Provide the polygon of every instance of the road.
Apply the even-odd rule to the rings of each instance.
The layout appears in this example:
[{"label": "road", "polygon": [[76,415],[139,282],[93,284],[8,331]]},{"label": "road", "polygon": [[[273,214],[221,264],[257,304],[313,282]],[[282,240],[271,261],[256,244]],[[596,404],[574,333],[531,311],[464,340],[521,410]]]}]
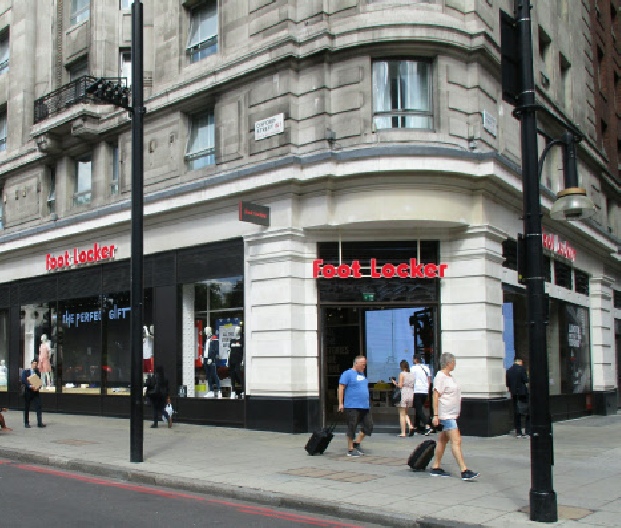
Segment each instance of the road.
[{"label": "road", "polygon": [[157,528],[186,527],[249,527],[264,528],[307,527],[344,528],[373,528],[378,525],[356,523],[323,516],[272,507],[268,507],[211,496],[142,485],[39,466],[0,459],[0,507],[3,526],[43,526],[47,528],[96,527],[120,527],[124,526]]}]

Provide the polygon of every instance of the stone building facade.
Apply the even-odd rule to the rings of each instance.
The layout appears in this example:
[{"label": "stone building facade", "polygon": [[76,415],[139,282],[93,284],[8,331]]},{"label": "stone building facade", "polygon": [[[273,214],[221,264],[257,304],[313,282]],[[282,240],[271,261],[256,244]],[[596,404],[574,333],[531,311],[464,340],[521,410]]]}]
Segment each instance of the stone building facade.
[{"label": "stone building facade", "polygon": [[[296,432],[307,431],[333,419],[338,376],[359,353],[368,356],[372,403],[377,425],[396,426],[396,414],[387,398],[388,377],[398,374],[399,360],[418,354],[434,367],[442,351],[459,357],[457,376],[464,396],[462,427],[467,434],[502,434],[511,427],[504,372],[516,354],[528,360],[524,287],[519,283],[515,256],[522,215],[519,123],[501,97],[499,8],[511,13],[511,0],[160,0],[144,3],[144,124],[145,374],[161,363],[172,384],[182,420]],[[54,380],[42,395],[47,410],[128,415],[129,288],[131,165],[131,121],[125,110],[96,101],[85,89],[100,77],[131,85],[131,12],[128,0],[0,0],[0,122],[4,121],[4,148],[0,154],[0,356],[7,368],[0,404],[18,406],[17,374],[37,353],[41,334],[51,337]],[[551,150],[543,166],[541,191],[548,271],[550,383],[553,417],[560,419],[592,412],[616,412],[618,379],[617,319],[621,319],[621,273],[618,232],[619,180],[605,169],[606,160],[597,135],[589,5],[585,2],[537,1],[532,20],[538,100],[550,111],[539,115],[540,148],[563,132],[558,120],[571,123],[585,135],[579,146],[580,179],[598,209],[595,219],[559,225],[548,212],[563,182],[560,150]],[[205,378],[206,327],[218,337],[220,393]],[[231,379],[230,344],[238,327],[244,351],[241,384]],[[269,226],[240,220],[241,202],[269,208]],[[419,264],[446,265],[444,276],[420,271]],[[360,278],[347,273],[360,265]]]}]

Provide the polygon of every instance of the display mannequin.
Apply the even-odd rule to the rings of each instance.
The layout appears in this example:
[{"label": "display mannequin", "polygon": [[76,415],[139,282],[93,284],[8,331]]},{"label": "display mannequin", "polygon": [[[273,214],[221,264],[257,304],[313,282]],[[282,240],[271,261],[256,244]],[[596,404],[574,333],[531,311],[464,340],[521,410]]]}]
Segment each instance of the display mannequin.
[{"label": "display mannequin", "polygon": [[234,329],[234,336],[230,341],[229,369],[231,381],[231,399],[235,399],[237,397],[236,388],[236,383],[239,382],[241,395],[243,396],[243,383],[241,375],[241,369],[244,355],[243,350],[243,345],[240,326],[236,326]]},{"label": "display mannequin", "polygon": [[154,373],[153,343],[154,339],[153,329],[154,331],[153,324],[150,329],[146,326],[143,326],[143,373]]},{"label": "display mannequin", "polygon": [[39,370],[42,376],[43,387],[47,388],[52,386],[53,384],[51,369],[50,353],[51,355],[50,345],[46,334],[41,335],[41,343],[39,349]]},{"label": "display mannequin", "polygon": [[212,335],[212,328],[208,326],[204,329],[205,340],[203,360],[203,365],[206,373],[206,377],[208,385],[208,390],[207,397],[214,397],[217,392],[217,397],[221,398],[220,381],[217,372],[217,360],[219,357],[219,343],[217,337]]},{"label": "display mannequin", "polygon": [[4,359],[0,360],[0,386],[6,386],[7,384],[7,370],[6,363]]}]

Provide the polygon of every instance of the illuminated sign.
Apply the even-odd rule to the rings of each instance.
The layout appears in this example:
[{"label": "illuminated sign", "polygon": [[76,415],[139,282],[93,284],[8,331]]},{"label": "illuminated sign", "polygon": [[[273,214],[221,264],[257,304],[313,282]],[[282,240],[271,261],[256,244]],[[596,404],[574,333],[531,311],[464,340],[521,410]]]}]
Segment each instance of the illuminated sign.
[{"label": "illuminated sign", "polygon": [[443,278],[448,267],[448,264],[422,263],[418,263],[416,258],[409,259],[409,263],[400,263],[398,264],[386,263],[378,267],[377,259],[372,258],[370,261],[370,274],[363,276],[360,261],[356,260],[352,261],[351,264],[343,263],[339,265],[323,264],[323,259],[317,259],[313,261],[313,278],[323,278],[327,279],[338,278],[344,279],[351,278],[359,279],[364,277],[377,278],[418,278],[422,279]]},{"label": "illuminated sign", "polygon": [[572,261],[575,261],[577,252],[568,242],[560,240],[558,235],[542,232],[542,244],[543,248],[551,251]]},{"label": "illuminated sign", "polygon": [[82,265],[96,263],[102,261],[106,261],[114,259],[115,252],[117,248],[113,245],[100,245],[95,242],[92,247],[85,249],[75,247],[71,250],[66,250],[60,254],[54,255],[50,253],[46,254],[46,271],[51,271],[67,269]]},{"label": "illuminated sign", "polygon": [[[102,320],[102,310],[88,310],[90,311],[73,312],[65,311],[62,315],[62,323],[70,328],[73,326],[77,327],[84,323],[98,322]],[[108,312],[108,317],[110,320],[129,319],[131,307],[119,307],[115,304]]]}]

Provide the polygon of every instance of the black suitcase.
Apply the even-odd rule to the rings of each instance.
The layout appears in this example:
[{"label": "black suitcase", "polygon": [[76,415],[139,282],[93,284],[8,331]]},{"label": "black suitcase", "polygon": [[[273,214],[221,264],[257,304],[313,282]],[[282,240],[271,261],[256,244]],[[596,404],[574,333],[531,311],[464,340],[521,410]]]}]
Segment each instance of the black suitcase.
[{"label": "black suitcase", "polygon": [[431,460],[433,458],[436,446],[436,441],[430,439],[422,442],[411,454],[407,462],[411,469],[415,471],[424,471]]},{"label": "black suitcase", "polygon": [[333,437],[333,434],[336,424],[313,432],[307,443],[304,447],[308,454],[312,456],[318,454],[323,454],[327,448]]}]

